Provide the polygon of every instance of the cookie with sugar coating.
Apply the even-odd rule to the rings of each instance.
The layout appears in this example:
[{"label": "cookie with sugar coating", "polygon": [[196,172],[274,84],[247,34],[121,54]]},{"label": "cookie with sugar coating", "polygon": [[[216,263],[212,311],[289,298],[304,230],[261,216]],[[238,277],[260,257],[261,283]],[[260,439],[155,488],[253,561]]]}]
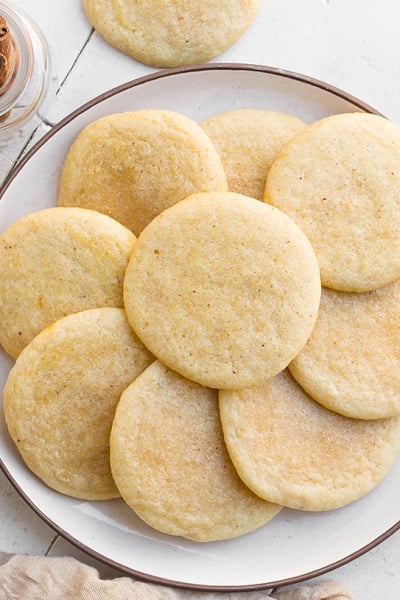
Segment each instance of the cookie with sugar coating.
[{"label": "cookie with sugar coating", "polygon": [[154,359],[128,326],[123,309],[114,308],[98,308],[69,315],[43,330],[21,353],[8,376],[3,393],[3,409],[8,430],[19,452],[29,468],[47,485],[57,491],[76,498],[91,500],[103,500],[120,496],[111,475],[109,460],[109,436],[116,405],[122,392]]},{"label": "cookie with sugar coating", "polygon": [[202,542],[234,538],[261,527],[277,515],[281,508],[254,495],[240,480],[230,460],[224,443],[218,411],[217,392],[188,380],[155,361],[123,392],[115,413],[110,439],[111,473],[124,500],[147,524],[162,532]]},{"label": "cookie with sugar coating", "polygon": [[345,292],[361,292],[376,289],[400,277],[400,126],[378,115],[363,113],[345,113],[327,117],[313,123],[286,145],[274,162],[268,174],[264,197],[265,201],[283,210],[295,221],[311,241],[320,264],[322,285]]},{"label": "cookie with sugar coating", "polygon": [[204,121],[200,124],[214,144],[221,157],[228,181],[229,190],[262,200],[267,176],[269,169],[282,147],[297,133],[305,128],[306,124],[300,119],[294,116],[270,110],[250,108],[232,110],[214,115]]},{"label": "cookie with sugar coating", "polygon": [[62,208],[54,207],[31,213],[22,217],[9,226],[0,236],[0,344],[15,359],[21,351],[43,328],[67,314],[97,307],[110,306],[123,307],[122,286],[125,269],[136,239],[132,232],[113,219],[98,212],[81,208]]},{"label": "cookie with sugar coating", "polygon": [[193,194],[163,212],[150,223],[139,237],[126,270],[124,281],[124,303],[128,320],[139,337],[157,358],[182,375],[209,387],[234,389],[258,385],[287,366],[305,344],[313,328],[317,314],[320,296],[319,268],[311,245],[293,221],[282,212],[255,199],[231,192]]},{"label": "cookie with sugar coating", "polygon": [[362,293],[345,293],[323,288],[320,306],[316,324],[311,335],[305,346],[289,366],[289,370],[301,386],[317,401],[329,409],[351,417],[365,419],[385,418],[400,415],[400,279],[374,291]]},{"label": "cookie with sugar coating", "polygon": [[326,409],[310,398],[286,370],[256,390],[219,391],[219,406],[225,441],[231,458],[240,476],[247,486],[262,498],[295,509],[313,511],[322,511],[335,509],[350,503],[365,495],[381,482],[391,469],[400,449],[400,418],[373,420],[363,420],[348,418]]},{"label": "cookie with sugar coating", "polygon": [[222,0],[215,2],[208,0],[135,0],[83,0],[82,4],[88,19],[99,34],[111,45],[142,63],[156,67],[174,67],[205,62],[221,53],[235,43],[247,29],[255,18],[259,5],[259,0]]},{"label": "cookie with sugar coating", "polygon": [[143,110],[107,115],[87,125],[76,138],[69,149],[63,164],[58,192],[58,206],[80,206],[93,209],[109,215],[129,228],[136,236],[161,211],[192,193],[227,189],[226,177],[220,157],[210,139],[196,122],[182,114],[165,110]]}]

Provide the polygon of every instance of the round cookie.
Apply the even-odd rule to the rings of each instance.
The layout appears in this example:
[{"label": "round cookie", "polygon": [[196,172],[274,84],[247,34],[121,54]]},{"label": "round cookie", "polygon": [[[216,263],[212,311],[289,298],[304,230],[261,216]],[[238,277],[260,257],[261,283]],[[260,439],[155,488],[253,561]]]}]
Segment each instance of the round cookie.
[{"label": "round cookie", "polygon": [[218,411],[217,392],[185,379],[156,360],[123,393],[116,410],[110,438],[111,473],[124,500],[147,524],[162,532],[203,542],[237,537],[264,525],[280,511],[280,507],[258,498],[240,480],[230,460],[224,443]]},{"label": "round cookie", "polygon": [[99,34],[110,44],[126,54],[143,63],[155,67],[174,67],[205,62],[221,53],[234,44],[250,25],[255,18],[259,5],[259,0],[221,0],[217,3],[209,0],[135,0],[82,0],[83,7],[88,19]]},{"label": "round cookie", "polygon": [[154,359],[133,333],[126,320],[124,310],[116,308],[98,308],[69,315],[42,331],[22,352],[10,372],[3,392],[3,406],[6,423],[11,436],[27,466],[48,486],[64,494],[77,498],[92,500],[103,500],[120,496],[111,475],[109,460],[109,436],[116,405],[123,391]]},{"label": "round cookie", "polygon": [[264,197],[265,201],[281,209],[293,218],[311,241],[320,264],[322,285],[345,292],[361,292],[376,289],[400,277],[400,127],[381,116],[362,113],[346,113],[328,117],[311,124],[285,147],[274,162],[268,175]]},{"label": "round cookie", "polygon": [[234,389],[258,385],[287,366],[305,344],[315,323],[320,297],[320,284],[318,264],[310,244],[300,230],[284,213],[260,201],[232,192],[195,194],[166,210],[149,224],[139,237],[125,274],[124,285],[124,303],[129,322],[140,338],[156,357],[182,375],[209,387]]},{"label": "round cookie", "polygon": [[45,327],[65,315],[90,308],[109,306],[123,307],[122,286],[125,269],[136,239],[130,231],[114,220],[100,213],[80,208],[59,208],[55,207],[29,214],[19,219],[0,235],[0,344],[15,359],[24,347]]},{"label": "round cookie", "polygon": [[369,419],[384,418],[400,415],[400,279],[375,291],[363,293],[345,293],[327,289],[323,289],[319,312],[314,329],[306,345],[289,366],[291,373],[298,382],[314,399],[327,408],[350,417]]},{"label": "round cookie", "polygon": [[361,420],[349,418],[327,410],[312,400],[285,370],[258,389],[235,391],[220,391],[219,396],[220,413],[225,441],[231,458],[240,476],[246,485],[262,498],[294,509],[314,511],[332,510],[350,503],[366,494],[382,481],[392,467],[400,449],[400,418],[373,420]]},{"label": "round cookie", "polygon": [[227,189],[226,176],[219,156],[211,141],[199,125],[184,115],[170,111],[153,109],[113,114],[101,118],[86,126],[73,142],[63,163],[58,192],[58,206],[80,206],[96,210],[109,215],[126,226],[136,235],[161,211],[192,193]]},{"label": "round cookie", "polygon": [[226,174],[230,191],[239,193],[262,200],[268,171],[271,165],[281,149],[294,135],[305,128],[306,124],[296,117],[283,113],[260,109],[237,109],[214,115],[201,123],[202,127],[213,142],[221,157]]}]

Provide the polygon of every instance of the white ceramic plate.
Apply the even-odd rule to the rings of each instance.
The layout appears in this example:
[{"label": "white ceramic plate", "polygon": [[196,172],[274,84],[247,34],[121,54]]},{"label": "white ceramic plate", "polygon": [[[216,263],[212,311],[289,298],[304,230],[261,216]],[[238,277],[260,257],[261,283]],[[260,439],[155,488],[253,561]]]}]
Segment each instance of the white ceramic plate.
[{"label": "white ceramic plate", "polygon": [[[0,459],[4,472],[29,505],[48,523],[67,539],[96,558],[127,573],[154,581],[192,588],[233,590],[266,588],[300,581],[326,572],[359,556],[400,528],[400,461],[398,461],[385,481],[370,494],[349,506],[335,511],[313,514],[284,510],[271,523],[255,532],[234,540],[201,544],[160,534],[143,524],[122,501],[90,502],[70,499],[48,489],[24,466],[7,434],[2,415],[0,421]],[[108,113],[145,108],[162,108],[179,111],[198,121],[218,112],[241,107],[259,107],[290,113],[309,122],[330,114],[357,111],[377,112],[364,103],[329,85],[300,75],[270,68],[251,65],[210,64],[206,66],[168,70],[130,82],[95,99],[62,121],[32,149],[2,189],[0,205],[1,230],[21,215],[55,204],[57,184],[61,165],[67,149],[78,132],[89,122]],[[12,362],[3,353],[0,357],[0,385],[2,389]]]}]

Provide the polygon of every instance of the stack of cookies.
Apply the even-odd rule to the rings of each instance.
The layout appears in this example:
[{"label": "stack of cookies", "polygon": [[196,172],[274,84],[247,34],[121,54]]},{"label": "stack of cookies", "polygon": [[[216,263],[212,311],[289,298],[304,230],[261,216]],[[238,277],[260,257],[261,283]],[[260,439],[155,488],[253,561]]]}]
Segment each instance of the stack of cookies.
[{"label": "stack of cookies", "polygon": [[158,531],[199,541],[229,539],[265,526],[283,507],[311,511],[333,510],[361,498],[379,484],[391,468],[400,450],[399,303],[400,295],[400,128],[382,117],[363,113],[335,115],[309,125],[294,116],[258,109],[241,109],[213,116],[199,124],[181,114],[163,110],[145,110],[109,115],[89,124],[74,140],[62,165],[57,206],[22,217],[0,236],[0,344],[15,360],[4,389],[3,404],[8,430],[27,466],[48,485],[63,494],[88,500],[105,500],[121,496],[140,518]]}]

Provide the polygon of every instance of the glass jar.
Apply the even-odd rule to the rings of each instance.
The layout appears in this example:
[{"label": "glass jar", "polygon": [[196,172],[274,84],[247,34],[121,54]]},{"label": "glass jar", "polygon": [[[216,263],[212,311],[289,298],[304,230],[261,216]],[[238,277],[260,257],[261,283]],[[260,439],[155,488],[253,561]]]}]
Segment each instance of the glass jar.
[{"label": "glass jar", "polygon": [[8,73],[0,88],[0,144],[9,138],[10,134],[21,132],[26,124],[37,117],[39,109],[48,91],[50,80],[50,54],[47,42],[39,29],[32,19],[18,9],[0,2],[0,14],[6,21],[10,36],[9,68]]}]

